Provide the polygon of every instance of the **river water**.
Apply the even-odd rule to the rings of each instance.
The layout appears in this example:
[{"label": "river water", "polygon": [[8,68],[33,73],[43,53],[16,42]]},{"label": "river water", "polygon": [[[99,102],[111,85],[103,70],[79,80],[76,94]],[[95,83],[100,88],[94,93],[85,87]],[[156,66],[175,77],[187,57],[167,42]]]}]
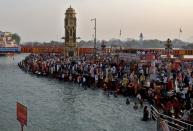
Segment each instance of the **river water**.
[{"label": "river water", "polygon": [[140,120],[143,114],[142,109],[135,111],[133,108],[133,103],[127,106],[125,103],[125,98],[121,97],[115,98],[113,96],[107,97],[102,90],[90,90],[92,89],[84,90],[75,84],[70,83],[66,82],[62,82],[55,79],[48,78],[35,76],[24,72],[18,68],[17,63],[23,59],[27,55],[24,54],[20,55],[15,55],[14,58],[9,56],[5,57],[0,57],[0,131],[20,131],[20,125],[16,118],[16,102],[18,101],[22,103],[28,107],[28,123],[27,127],[24,127],[24,131],[155,131],[155,122],[151,121],[147,122],[144,122]]}]

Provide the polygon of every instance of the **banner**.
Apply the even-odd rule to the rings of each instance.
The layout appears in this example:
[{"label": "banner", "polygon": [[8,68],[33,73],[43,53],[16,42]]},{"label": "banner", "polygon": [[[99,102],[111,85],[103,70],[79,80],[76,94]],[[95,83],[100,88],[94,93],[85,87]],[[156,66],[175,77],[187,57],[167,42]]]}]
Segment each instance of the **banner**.
[{"label": "banner", "polygon": [[18,102],[17,101],[16,108],[17,119],[21,124],[22,125],[27,125],[27,107]]}]

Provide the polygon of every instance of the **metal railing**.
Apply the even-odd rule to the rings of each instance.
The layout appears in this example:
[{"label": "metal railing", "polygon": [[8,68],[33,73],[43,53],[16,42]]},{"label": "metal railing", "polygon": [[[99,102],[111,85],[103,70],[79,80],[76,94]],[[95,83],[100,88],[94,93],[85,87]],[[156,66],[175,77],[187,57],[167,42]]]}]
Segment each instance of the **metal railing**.
[{"label": "metal railing", "polygon": [[151,105],[151,119],[152,119],[156,120],[157,124],[157,131],[160,131],[161,125],[160,127],[161,123],[162,122],[168,123],[167,124],[168,126],[171,131],[193,131],[193,125],[191,124],[189,124],[183,121],[170,117],[161,113],[159,113],[157,109]]}]

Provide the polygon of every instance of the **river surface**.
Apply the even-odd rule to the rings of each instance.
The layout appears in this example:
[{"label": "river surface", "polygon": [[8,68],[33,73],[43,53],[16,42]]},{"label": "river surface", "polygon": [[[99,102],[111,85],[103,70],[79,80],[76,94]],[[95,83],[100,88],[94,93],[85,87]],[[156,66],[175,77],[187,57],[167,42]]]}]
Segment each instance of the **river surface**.
[{"label": "river surface", "polygon": [[27,127],[24,127],[24,131],[155,131],[155,122],[151,121],[147,122],[144,122],[140,120],[143,114],[142,109],[135,111],[133,108],[133,103],[127,106],[125,103],[125,98],[120,96],[117,98],[112,97],[114,96],[107,97],[102,90],[90,90],[92,89],[84,90],[75,84],[70,83],[66,82],[62,82],[55,79],[40,77],[27,73],[23,71],[18,68],[17,63],[26,57],[26,53],[21,55],[15,55],[13,60],[13,57],[0,57],[0,131],[20,131],[20,125],[16,118],[16,102],[18,101],[28,107],[28,123]]}]

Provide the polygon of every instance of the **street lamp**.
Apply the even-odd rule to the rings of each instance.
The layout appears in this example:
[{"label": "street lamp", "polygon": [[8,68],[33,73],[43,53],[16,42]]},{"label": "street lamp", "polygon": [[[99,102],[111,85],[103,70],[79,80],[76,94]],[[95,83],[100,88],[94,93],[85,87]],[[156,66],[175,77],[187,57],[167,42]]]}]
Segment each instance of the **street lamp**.
[{"label": "street lamp", "polygon": [[168,60],[169,59],[171,58],[172,50],[173,50],[172,46],[172,42],[168,37],[168,39],[165,45],[165,49]]},{"label": "street lamp", "polygon": [[[79,61],[79,46],[77,42],[77,47],[78,51],[77,49],[77,55]],[[80,40],[82,38],[80,37],[76,37],[77,40]]]},{"label": "street lamp", "polygon": [[93,21],[94,21],[95,26],[94,27],[95,34],[94,41],[94,49],[93,56],[94,54],[94,59],[96,59],[96,18],[90,20]]}]

